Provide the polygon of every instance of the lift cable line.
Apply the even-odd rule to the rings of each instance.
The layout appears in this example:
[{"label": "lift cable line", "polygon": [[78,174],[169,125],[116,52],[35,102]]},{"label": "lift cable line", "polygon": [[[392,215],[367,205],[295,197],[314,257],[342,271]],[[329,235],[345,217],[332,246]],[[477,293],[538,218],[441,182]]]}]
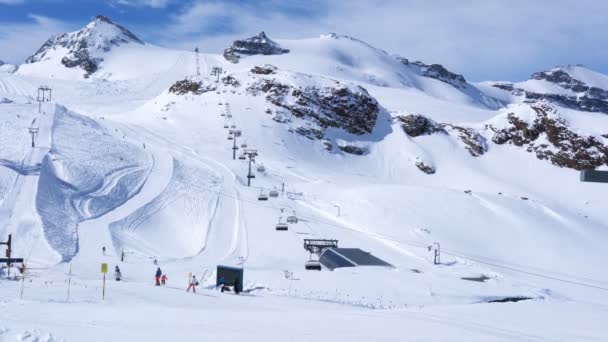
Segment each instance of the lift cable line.
[{"label": "lift cable line", "polygon": [[[449,255],[487,265],[537,277],[590,288],[606,291],[608,291],[608,286],[601,286],[588,283],[601,284],[606,284],[605,282],[591,279],[584,280],[576,276],[563,274],[563,277],[552,276],[535,271],[528,271],[523,268],[535,268],[531,266],[522,265],[518,266],[509,266],[508,263],[498,261],[498,262],[487,261],[487,258],[479,256],[469,256],[469,254],[448,249],[442,248],[441,252],[445,255]],[[398,239],[375,233],[366,232],[364,233],[375,237],[410,246],[428,250],[428,244],[417,242]],[[236,200],[258,206],[278,210],[282,208],[274,206],[239,198],[223,192],[207,188],[202,190],[216,193]],[[352,231],[362,233],[361,231],[342,225],[322,220],[314,219],[304,216],[299,216],[300,220]],[[546,271],[543,273],[550,273],[553,271]],[[506,264],[501,266],[500,262]]]}]

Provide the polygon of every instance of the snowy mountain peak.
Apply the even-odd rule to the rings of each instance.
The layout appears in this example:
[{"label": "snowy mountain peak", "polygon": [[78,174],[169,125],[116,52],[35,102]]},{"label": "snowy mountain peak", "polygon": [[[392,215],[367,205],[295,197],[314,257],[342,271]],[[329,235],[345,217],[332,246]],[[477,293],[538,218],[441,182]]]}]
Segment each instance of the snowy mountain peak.
[{"label": "snowy mountain peak", "polygon": [[242,40],[235,40],[230,47],[225,50],[223,55],[225,59],[234,63],[238,63],[239,59],[244,55],[277,55],[287,53],[290,51],[281,47],[280,45],[269,38],[263,30],[258,35]]},{"label": "snowy mountain peak", "polygon": [[26,59],[26,63],[30,64],[48,60],[59,59],[62,65],[68,68],[73,68],[78,67],[86,71],[85,77],[86,77],[98,70],[99,64],[103,59],[102,55],[110,51],[113,47],[117,47],[126,44],[137,44],[142,45],[146,44],[134,34],[124,27],[111,21],[110,19],[99,14],[95,19],[79,30],[51,38],[33,55]]},{"label": "snowy mountain peak", "polygon": [[585,92],[592,88],[608,89],[608,76],[596,72],[579,65],[574,66],[570,65],[553,68],[548,71],[537,72],[532,75],[531,79],[536,80],[544,80],[558,85],[563,88],[572,90],[575,92]]},{"label": "snowy mountain peak", "polygon": [[567,66],[559,66],[547,71],[542,71],[534,73],[529,80],[523,82],[515,83],[502,82],[493,84],[494,87],[504,90],[517,98],[522,98],[527,103],[542,101],[552,102],[564,107],[583,111],[608,113],[608,76],[594,71],[579,65],[569,65]]}]

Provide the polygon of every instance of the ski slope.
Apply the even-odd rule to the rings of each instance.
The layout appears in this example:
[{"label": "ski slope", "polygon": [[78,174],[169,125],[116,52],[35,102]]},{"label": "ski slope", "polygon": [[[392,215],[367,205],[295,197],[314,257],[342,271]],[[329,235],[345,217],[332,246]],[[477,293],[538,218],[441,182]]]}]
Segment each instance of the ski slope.
[{"label": "ski slope", "polygon": [[[103,54],[99,70],[86,79],[58,62],[62,49],[40,62],[22,65],[16,73],[0,73],[0,96],[12,101],[0,104],[0,241],[11,233],[15,242],[14,255],[25,257],[29,270],[23,283],[0,279],[0,340],[168,340],[182,335],[188,338],[309,341],[325,338],[341,341],[449,340],[460,341],[598,341],[608,339],[603,324],[608,303],[608,275],[603,271],[608,237],[605,189],[597,184],[579,183],[577,171],[552,165],[513,145],[490,144],[485,155],[473,157],[452,133],[408,137],[394,120],[400,115],[420,113],[439,122],[478,128],[504,126],[508,113],[529,114],[533,111],[519,102],[504,106],[481,84],[460,88],[419,74],[390,54],[350,37],[324,36],[305,40],[276,40],[291,52],[274,56],[247,56],[234,65],[218,55],[200,55],[201,76],[195,76],[195,53],[165,49],[147,44],[119,46]],[[358,136],[330,126],[323,137],[334,144],[353,144],[368,151],[361,156],[327,149],[323,142],[293,132],[312,125],[307,119],[285,113],[289,120],[277,120],[275,114],[283,109],[246,89],[264,78],[301,87],[327,87],[335,83],[364,87],[380,104],[378,117],[372,131]],[[303,247],[303,239],[338,239],[340,247],[360,248],[386,261],[394,267],[356,267],[317,272],[303,270],[309,254]],[[215,266],[243,266],[246,293],[238,297],[215,290]],[[603,114],[559,109],[575,130],[600,137],[608,120]],[[231,126],[242,131],[235,146],[257,149],[251,187],[247,186],[247,161],[232,158],[232,140],[226,139]],[[171,93],[170,86],[187,77],[215,88],[200,95]],[[105,300],[101,299],[100,263],[121,267],[123,281],[115,282],[109,273]],[[35,90],[43,84],[53,88],[53,101],[43,103],[39,114]],[[221,67],[241,85],[217,84],[212,67]],[[155,260],[170,280],[165,288],[154,287]],[[252,75],[252,67],[272,63],[279,71],[269,76]],[[600,87],[604,76],[576,68],[577,75]],[[185,292],[190,272],[202,281],[196,295]],[[284,233],[274,227],[292,214],[300,219]],[[441,243],[441,263],[435,266],[429,245]],[[420,160],[437,168],[432,176],[420,171],[415,165]],[[37,127],[36,148],[31,148],[27,127]],[[258,195],[277,189],[279,197],[259,202]],[[500,303],[525,297],[525,301]]]}]

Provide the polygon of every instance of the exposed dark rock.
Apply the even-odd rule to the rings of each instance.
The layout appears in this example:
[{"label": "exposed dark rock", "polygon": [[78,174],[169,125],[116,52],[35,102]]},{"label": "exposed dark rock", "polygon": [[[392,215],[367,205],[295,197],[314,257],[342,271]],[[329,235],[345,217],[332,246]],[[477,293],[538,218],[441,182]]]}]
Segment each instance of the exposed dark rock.
[{"label": "exposed dark rock", "polygon": [[268,38],[264,32],[260,32],[258,35],[247,39],[234,41],[231,46],[224,51],[223,55],[225,59],[233,63],[238,63],[242,56],[257,55],[277,55],[286,53],[290,50],[281,48],[277,43]]},{"label": "exposed dark rock", "polygon": [[222,83],[227,86],[238,87],[240,86],[240,82],[233,76],[232,75],[228,75],[222,78],[221,79]]},{"label": "exposed dark rock", "polygon": [[441,65],[439,64],[433,64],[429,65],[419,61],[411,62],[405,58],[401,57],[396,58],[403,64],[408,66],[417,73],[421,76],[436,79],[443,82],[447,83],[456,88],[462,89],[467,87],[467,81],[462,75],[451,72]]},{"label": "exposed dark rock", "polygon": [[373,132],[379,112],[379,104],[363,87],[357,86],[348,87],[334,80],[333,86],[318,87],[314,86],[298,87],[282,83],[274,79],[262,79],[252,84],[247,90],[254,95],[264,93],[268,102],[287,110],[296,118],[311,118],[321,132],[330,127],[342,129],[351,134],[360,135]]},{"label": "exposed dark rock", "polygon": [[324,135],[323,132],[315,128],[311,127],[304,127],[300,126],[295,129],[295,132],[312,140],[317,139],[322,139]]},{"label": "exposed dark rock", "polygon": [[274,66],[269,64],[267,64],[263,66],[256,66],[251,69],[250,72],[256,74],[264,75],[275,74],[277,70],[278,69]]},{"label": "exposed dark rock", "polygon": [[484,275],[480,275],[482,276],[474,277],[461,277],[462,281],[463,280],[478,282],[486,282],[486,281],[491,279],[491,278]]},{"label": "exposed dark rock", "polygon": [[465,144],[466,148],[472,156],[476,157],[484,154],[488,150],[488,146],[485,138],[482,136],[475,130],[471,128],[466,128],[450,124],[441,125],[449,130],[456,131],[460,140]]},{"label": "exposed dark rock", "polygon": [[405,133],[411,137],[417,137],[423,135],[429,135],[435,133],[447,133],[441,125],[426,117],[418,114],[412,114],[408,115],[403,115],[395,117],[394,120],[400,123],[401,127]]},{"label": "exposed dark rock", "polygon": [[423,172],[430,175],[430,174],[434,174],[436,171],[434,167],[430,165],[425,164],[422,160],[417,160],[415,163],[416,167]]},{"label": "exposed dark rock", "polygon": [[185,95],[189,93],[196,95],[200,95],[206,92],[215,91],[216,89],[213,85],[203,86],[202,81],[194,81],[189,79],[186,79],[175,82],[169,89],[169,92],[179,95]]},{"label": "exposed dark rock", "polygon": [[516,296],[514,297],[506,297],[494,299],[487,301],[489,303],[499,303],[516,302],[534,299],[530,297],[520,296]]},{"label": "exposed dark rock", "polygon": [[363,155],[368,153],[367,149],[361,147],[350,145],[342,145],[344,146],[339,145],[338,148],[342,151],[349,154],[358,155]]},{"label": "exposed dark rock", "polygon": [[[570,129],[565,121],[557,113],[554,108],[545,104],[530,107],[536,112],[536,116],[532,122],[528,123],[520,119],[513,113],[508,114],[509,125],[505,128],[501,129],[490,127],[494,133],[492,141],[498,144],[510,143],[517,146],[527,146],[526,150],[536,154],[537,158],[551,161],[554,165],[579,170],[594,169],[602,165],[608,165],[608,147],[592,136],[582,136]],[[539,140],[542,136],[546,138]]]}]

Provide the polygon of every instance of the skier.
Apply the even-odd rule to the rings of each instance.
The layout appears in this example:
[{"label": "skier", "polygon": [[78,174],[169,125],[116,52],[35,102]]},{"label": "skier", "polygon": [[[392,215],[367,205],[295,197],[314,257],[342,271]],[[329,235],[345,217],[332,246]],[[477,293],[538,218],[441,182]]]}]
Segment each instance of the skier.
[{"label": "skier", "polygon": [[124,262],[125,254],[124,250],[122,250],[121,257],[121,262]]},{"label": "skier", "polygon": [[155,279],[156,281],[155,286],[160,286],[160,279],[162,275],[162,271],[161,271],[160,267],[158,267],[155,275]]},{"label": "skier", "polygon": [[230,289],[226,286],[225,282],[225,278],[223,277],[222,276],[219,280],[219,287],[222,293],[225,291],[230,291]]},{"label": "skier", "polygon": [[118,266],[115,266],[115,280],[117,281],[121,281],[122,277],[121,271],[120,270]]},{"label": "skier", "polygon": [[168,280],[168,276],[167,278],[166,274],[163,274],[161,278],[161,285],[164,285],[162,286],[166,285],[166,280]]},{"label": "skier", "polygon": [[240,282],[238,277],[235,277],[234,282],[234,293],[238,295],[241,291],[240,286]]},{"label": "skier", "polygon": [[102,254],[105,256],[106,251],[106,247],[104,246],[102,246]]},{"label": "skier", "polygon": [[192,275],[192,278],[190,280],[189,285],[187,289],[187,293],[192,287],[193,293],[196,293],[196,287],[198,284],[198,282],[195,275]]}]

